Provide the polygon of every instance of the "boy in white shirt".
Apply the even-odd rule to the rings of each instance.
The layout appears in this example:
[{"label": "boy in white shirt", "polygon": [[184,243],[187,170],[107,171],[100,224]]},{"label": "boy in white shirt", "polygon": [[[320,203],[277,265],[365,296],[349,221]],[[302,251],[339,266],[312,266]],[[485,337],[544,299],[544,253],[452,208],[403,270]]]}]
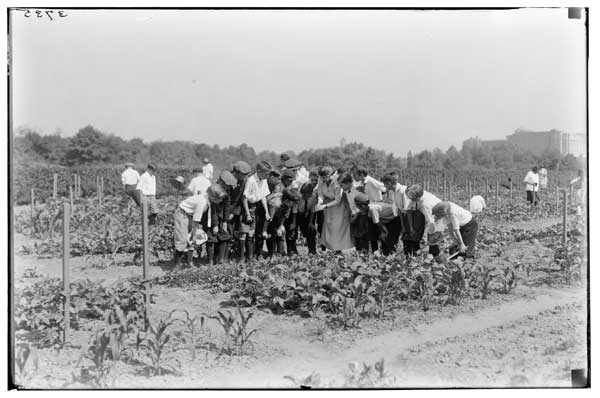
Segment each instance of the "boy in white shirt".
[{"label": "boy in white shirt", "polygon": [[203,174],[203,168],[194,168],[193,171],[195,173],[195,177],[191,180],[187,188],[189,192],[193,195],[206,193],[211,184],[210,180]]},{"label": "boy in white shirt", "polygon": [[533,206],[537,206],[538,202],[538,195],[537,195],[539,188],[539,178],[537,166],[533,166],[531,170],[528,172],[523,181],[525,183],[526,191],[526,198],[529,203]]},{"label": "boy in white shirt", "polygon": [[136,188],[139,192],[140,199],[147,202],[150,214],[149,215],[149,224],[153,225],[157,216],[159,213],[159,209],[156,200],[156,181],[155,174],[157,170],[157,166],[151,162],[147,166],[146,171],[141,175]]},{"label": "boy in white shirt", "polygon": [[460,256],[473,259],[476,240],[478,229],[478,224],[476,220],[469,211],[452,202],[445,201],[435,205],[432,210],[433,217],[437,220],[444,220],[450,229],[452,237],[456,240],[456,245],[450,248],[450,255],[459,250]]},{"label": "boy in white shirt", "polygon": [[[257,257],[261,255],[266,233],[263,235],[264,222],[270,220],[267,202],[267,197],[270,193],[268,185],[267,178],[273,167],[267,161],[261,161],[256,166],[256,173],[248,177],[243,194],[242,201],[243,209],[245,216],[241,224],[239,240],[245,242],[246,259],[253,259],[255,252]],[[254,244],[256,239],[256,245]]]},{"label": "boy in white shirt", "polygon": [[140,175],[134,168],[134,164],[129,162],[125,164],[126,169],[121,175],[121,180],[127,194],[129,196],[133,199],[138,206],[140,206],[140,199],[137,192],[136,188],[138,183],[140,179]]},{"label": "boy in white shirt", "polygon": [[364,192],[367,196],[370,202],[381,202],[383,198],[381,193],[387,191],[383,183],[370,176],[367,169],[360,167],[356,167],[353,172],[355,180],[362,184],[364,188]]},{"label": "boy in white shirt", "polygon": [[201,171],[205,178],[209,180],[210,181],[212,181],[214,171],[214,167],[213,166],[210,162],[208,158],[204,158],[203,160],[204,166],[203,166]]}]

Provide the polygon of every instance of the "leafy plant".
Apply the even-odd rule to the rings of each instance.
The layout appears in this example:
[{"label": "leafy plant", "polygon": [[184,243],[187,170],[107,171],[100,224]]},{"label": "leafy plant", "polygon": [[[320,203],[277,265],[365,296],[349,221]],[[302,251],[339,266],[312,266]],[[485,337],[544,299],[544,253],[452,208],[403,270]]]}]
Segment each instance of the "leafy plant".
[{"label": "leafy plant", "polygon": [[155,322],[148,321],[148,328],[143,334],[143,338],[141,332],[138,338],[138,346],[142,348],[150,359],[152,363],[151,371],[153,375],[161,375],[166,370],[172,373],[177,373],[175,365],[180,366],[179,360],[169,355],[171,347],[170,343],[172,339],[173,335],[169,329],[176,321],[169,316],[168,318],[162,318]]}]

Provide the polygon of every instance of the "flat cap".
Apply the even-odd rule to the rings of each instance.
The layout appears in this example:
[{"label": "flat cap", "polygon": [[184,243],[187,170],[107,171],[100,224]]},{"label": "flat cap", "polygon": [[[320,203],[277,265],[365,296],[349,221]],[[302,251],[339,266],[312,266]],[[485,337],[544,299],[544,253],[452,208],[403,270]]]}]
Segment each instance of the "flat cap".
[{"label": "flat cap", "polygon": [[149,164],[148,162],[147,168],[149,169],[153,169],[151,170],[157,171],[157,167],[155,163],[151,162]]},{"label": "flat cap", "polygon": [[225,185],[232,187],[236,185],[237,184],[237,180],[229,171],[225,170],[223,171],[222,171],[219,178],[225,183]]},{"label": "flat cap", "polygon": [[238,161],[233,164],[233,170],[245,175],[249,174],[251,172],[251,168],[250,166],[247,162],[243,161]]},{"label": "flat cap", "polygon": [[285,162],[285,167],[288,168],[297,168],[301,166],[302,166],[302,162],[297,159],[290,159],[286,161]]},{"label": "flat cap", "polygon": [[269,172],[272,170],[272,166],[266,161],[260,161],[256,166],[256,171],[259,172]]}]

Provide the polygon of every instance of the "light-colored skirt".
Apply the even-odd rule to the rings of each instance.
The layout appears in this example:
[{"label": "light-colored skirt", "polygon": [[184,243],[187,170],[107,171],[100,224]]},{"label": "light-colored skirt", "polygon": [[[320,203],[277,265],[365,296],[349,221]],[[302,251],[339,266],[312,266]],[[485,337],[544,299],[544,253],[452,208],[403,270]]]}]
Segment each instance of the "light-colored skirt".
[{"label": "light-colored skirt", "polygon": [[324,214],[324,220],[322,228],[320,243],[329,249],[334,250],[345,250],[353,248],[354,246],[351,235],[350,228],[351,212],[344,192],[342,199],[338,205],[327,208],[323,210]]}]

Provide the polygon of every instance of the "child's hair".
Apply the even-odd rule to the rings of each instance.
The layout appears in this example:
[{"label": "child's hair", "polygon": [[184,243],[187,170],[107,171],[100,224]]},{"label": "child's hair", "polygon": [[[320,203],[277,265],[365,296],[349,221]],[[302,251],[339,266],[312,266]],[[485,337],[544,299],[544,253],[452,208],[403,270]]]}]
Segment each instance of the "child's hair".
[{"label": "child's hair", "polygon": [[310,183],[304,183],[300,189],[300,193],[303,195],[308,195],[314,193],[314,185]]},{"label": "child's hair", "polygon": [[318,174],[321,177],[327,177],[332,175],[333,173],[333,169],[329,166],[324,166],[319,169]]},{"label": "child's hair", "polygon": [[398,183],[398,174],[394,171],[393,171],[384,175],[383,179],[382,177],[382,181],[384,184],[388,184],[394,186]]},{"label": "child's hair", "polygon": [[366,168],[362,167],[358,167],[356,170],[356,173],[358,176],[365,177],[368,175],[368,170]]},{"label": "child's hair", "polygon": [[406,189],[406,194],[410,199],[413,195],[417,200],[423,196],[424,191],[421,185],[419,184],[415,184],[410,186]]},{"label": "child's hair", "polygon": [[268,174],[272,177],[280,178],[281,177],[281,173],[278,170],[274,169],[269,173],[271,174]]},{"label": "child's hair", "polygon": [[341,174],[338,181],[340,182],[338,183],[342,183],[346,184],[354,182],[353,181],[352,173],[346,172],[342,174]]},{"label": "child's hair", "polygon": [[434,206],[432,210],[432,214],[440,218],[445,216],[449,214],[450,212],[450,206],[449,202],[448,202],[443,201],[438,203]]},{"label": "child's hair", "polygon": [[359,192],[358,191],[354,197],[354,202],[358,205],[369,205],[369,200],[366,194]]},{"label": "child's hair", "polygon": [[318,177],[319,175],[319,173],[317,169],[311,169],[309,173],[309,178],[312,177]]},{"label": "child's hair", "polygon": [[282,194],[282,200],[284,200],[296,202],[300,200],[300,195],[298,191],[294,189],[285,189]]}]

